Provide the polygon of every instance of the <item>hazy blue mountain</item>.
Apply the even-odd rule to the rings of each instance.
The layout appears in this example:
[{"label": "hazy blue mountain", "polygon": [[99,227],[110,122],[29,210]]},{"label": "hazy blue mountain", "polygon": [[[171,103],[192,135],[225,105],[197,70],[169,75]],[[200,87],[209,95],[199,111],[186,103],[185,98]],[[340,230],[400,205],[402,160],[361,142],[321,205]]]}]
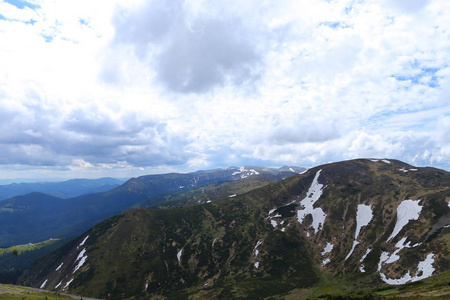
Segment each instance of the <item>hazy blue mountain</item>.
[{"label": "hazy blue mountain", "polygon": [[101,178],[99,179],[73,179],[65,181],[55,182],[13,183],[5,185],[0,185],[0,201],[14,197],[19,195],[23,195],[34,192],[39,192],[61,198],[69,198],[94,193],[107,191],[120,185],[125,181],[113,178]]}]

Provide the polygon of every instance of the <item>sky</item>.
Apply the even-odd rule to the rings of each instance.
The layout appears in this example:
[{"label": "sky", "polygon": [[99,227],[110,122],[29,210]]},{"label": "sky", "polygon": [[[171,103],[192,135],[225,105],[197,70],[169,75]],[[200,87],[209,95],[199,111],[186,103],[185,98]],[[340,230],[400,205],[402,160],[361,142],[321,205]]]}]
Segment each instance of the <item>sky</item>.
[{"label": "sky", "polygon": [[379,158],[398,159],[418,167],[431,166],[450,170],[450,15],[450,0],[279,0],[275,1],[165,0],[0,0],[0,178],[60,178],[133,177],[153,173],[184,172],[233,166],[311,166],[357,158]]}]

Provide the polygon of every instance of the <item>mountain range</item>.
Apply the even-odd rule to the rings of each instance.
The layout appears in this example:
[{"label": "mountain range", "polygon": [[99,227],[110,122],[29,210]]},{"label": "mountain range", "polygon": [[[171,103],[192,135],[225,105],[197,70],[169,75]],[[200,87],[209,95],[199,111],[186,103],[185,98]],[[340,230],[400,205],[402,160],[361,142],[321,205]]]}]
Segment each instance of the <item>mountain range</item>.
[{"label": "mountain range", "polygon": [[12,183],[5,185],[0,185],[0,201],[11,198],[16,196],[23,195],[34,192],[38,192],[65,199],[82,195],[107,191],[120,185],[125,181],[118,179],[104,177],[106,178],[92,179],[74,179],[56,182],[40,182],[28,183],[24,182],[18,183]]},{"label": "mountain range", "polygon": [[[359,289],[371,291],[386,289],[391,286],[413,283],[429,277],[448,273],[450,266],[450,173],[434,168],[417,168],[396,160],[378,159],[359,159],[315,167],[302,174],[290,177],[235,196],[213,201],[209,200],[198,205],[167,205],[168,209],[151,209],[135,208],[116,215],[94,226],[79,237],[51,254],[35,262],[20,278],[19,283],[45,289],[105,299],[190,298],[194,299],[265,298],[297,298],[311,295],[310,291],[331,279],[341,291],[349,292]],[[173,187],[190,186],[180,180]],[[138,183],[132,181],[125,185],[133,188]]]},{"label": "mountain range", "polygon": [[[103,192],[84,195],[67,199],[63,199],[49,195],[35,192],[11,198],[0,202],[0,247],[7,247],[19,244],[40,242],[52,238],[68,237],[78,235],[97,223],[134,206],[140,206],[138,202],[145,201],[142,205],[147,206],[162,200],[149,198],[156,195],[185,192],[191,191],[207,185],[219,182],[230,182],[257,177],[268,177],[267,181],[260,184],[281,180],[296,173],[292,166],[290,170],[255,167],[248,168],[244,167],[238,168],[233,168],[205,171],[198,171],[193,173],[183,174],[174,173],[142,176],[137,178],[132,178],[116,188]],[[305,171],[303,167],[297,171]]]}]

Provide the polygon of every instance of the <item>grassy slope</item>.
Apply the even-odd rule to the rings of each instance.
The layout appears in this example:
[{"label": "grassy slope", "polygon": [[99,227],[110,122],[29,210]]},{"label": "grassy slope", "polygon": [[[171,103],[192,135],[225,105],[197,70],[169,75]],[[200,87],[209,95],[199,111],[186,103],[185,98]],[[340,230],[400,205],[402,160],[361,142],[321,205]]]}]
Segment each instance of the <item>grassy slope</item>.
[{"label": "grassy slope", "polygon": [[22,299],[29,300],[47,300],[72,299],[72,298],[43,290],[21,286],[0,284],[0,300],[13,300],[17,299],[24,300]]},{"label": "grassy slope", "polygon": [[49,240],[38,243],[21,245],[18,245],[6,248],[0,248],[0,256],[2,256],[8,254],[15,254],[20,255],[24,253],[25,252],[29,252],[39,250],[39,249],[47,247],[53,244],[57,243],[62,240],[60,239],[51,239],[53,240]]},{"label": "grassy slope", "polygon": [[[163,210],[135,209],[96,225],[89,233],[90,236],[86,243],[89,258],[84,266],[80,269],[80,273],[70,285],[70,292],[101,298],[110,295],[117,298],[124,298],[133,296],[148,297],[150,292],[170,297],[175,296],[209,297],[213,294],[218,294],[225,298],[254,296],[258,298],[287,292],[295,287],[310,286],[318,280],[316,276],[302,237],[298,231],[298,226],[292,226],[284,233],[274,231],[270,223],[265,222],[263,216],[275,205],[288,198],[291,188],[284,185],[269,185],[250,193],[234,198],[216,201],[210,204]],[[51,263],[42,261],[32,267],[24,278],[24,283],[39,285],[41,276],[49,279],[48,287],[53,287],[62,279],[49,277],[47,272],[55,269],[60,262],[60,256],[54,255]],[[261,263],[259,270],[254,267],[253,249],[260,239],[264,239],[265,246],[257,258]],[[177,259],[177,252],[183,250],[180,263]],[[148,291],[144,288],[146,281],[149,285]]]},{"label": "grassy slope", "polygon": [[19,245],[7,248],[0,248],[0,283],[15,283],[22,272],[32,264],[32,262],[54,251],[67,241],[63,239],[55,239],[49,240],[43,242],[30,245]]},{"label": "grassy slope", "polygon": [[134,207],[158,209],[187,206],[187,205],[202,204],[211,201],[227,198],[232,195],[238,195],[243,194],[271,183],[277,182],[281,179],[273,175],[261,175],[257,176],[253,176],[239,181],[222,181],[189,191],[185,192],[166,194],[158,195],[145,200]]},{"label": "grassy slope", "polygon": [[[142,278],[148,279],[149,290],[161,295],[200,298],[209,298],[219,295],[224,298],[239,297],[262,298],[277,294],[291,299],[329,294],[335,295],[356,292],[360,290],[371,290],[382,284],[375,271],[383,247],[391,246],[385,242],[395,223],[395,208],[399,202],[409,198],[423,198],[423,218],[411,224],[402,231],[416,243],[429,231],[428,223],[430,219],[440,218],[448,207],[443,199],[450,196],[448,186],[448,175],[433,169],[407,174],[398,171],[401,165],[353,161],[342,165],[331,165],[324,167],[321,177],[328,185],[319,203],[329,213],[323,230],[306,241],[303,237],[305,228],[309,230],[307,223],[301,226],[294,221],[284,234],[272,228],[269,222],[263,220],[269,210],[287,203],[306,192],[316,171],[272,185],[269,185],[244,195],[203,205],[164,210],[132,210],[95,226],[87,243],[89,258],[81,273],[71,284],[71,292],[102,297],[108,292],[117,297],[148,297]],[[354,233],[354,220],[357,204],[370,201],[379,214],[360,233],[361,243],[347,263],[342,260],[350,249]],[[324,242],[343,233],[347,237],[336,240],[336,253],[326,270],[313,267],[308,256],[322,252]],[[448,270],[448,230],[442,230],[432,239],[433,245],[432,251],[443,254],[435,265],[441,272]],[[369,245],[375,247],[365,261],[366,270],[374,269],[371,276],[359,274],[352,260],[357,262]],[[258,240],[264,239],[264,244],[258,257],[261,263],[257,271],[253,266],[252,250]],[[179,263],[176,257],[179,250],[184,250]],[[374,291],[381,297],[387,290]],[[398,289],[390,289],[394,298]],[[345,233],[341,228],[345,221]],[[441,181],[438,176],[446,177]],[[317,286],[310,286],[318,281]]]}]

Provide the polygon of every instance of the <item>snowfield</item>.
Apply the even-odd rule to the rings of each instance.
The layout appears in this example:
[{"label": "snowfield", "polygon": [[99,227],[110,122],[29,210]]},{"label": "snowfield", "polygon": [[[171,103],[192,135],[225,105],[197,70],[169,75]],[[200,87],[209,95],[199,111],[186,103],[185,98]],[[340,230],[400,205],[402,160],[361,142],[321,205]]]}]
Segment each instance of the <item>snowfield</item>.
[{"label": "snowfield", "polygon": [[297,211],[297,218],[299,223],[302,224],[303,220],[307,215],[311,214],[313,221],[311,226],[315,229],[315,235],[323,225],[326,217],[326,215],[321,208],[314,208],[313,205],[318,201],[322,194],[323,188],[324,190],[324,185],[318,183],[318,179],[322,170],[319,170],[316,174],[310,187],[305,198],[300,202],[300,207],[304,208]]},{"label": "snowfield", "polygon": [[400,285],[421,280],[429,277],[433,274],[435,270],[433,266],[434,260],[434,254],[430,252],[427,256],[425,260],[420,262],[415,276],[411,276],[409,270],[405,275],[400,278],[396,279],[390,279],[386,277],[384,273],[380,273],[381,279],[386,283],[392,285]]},{"label": "snowfield", "polygon": [[241,174],[240,177],[242,179],[249,177],[247,176],[259,175],[260,173],[253,169],[248,170],[244,167],[240,167],[239,171],[233,172],[232,175],[233,176],[240,174]]},{"label": "snowfield", "polygon": [[410,220],[418,220],[422,208],[419,204],[421,200],[409,200],[409,199],[401,202],[397,209],[397,219],[396,224],[393,231],[391,235],[387,240],[388,242],[395,237]]},{"label": "snowfield", "polygon": [[358,206],[356,220],[357,227],[355,232],[355,236],[352,247],[350,251],[344,260],[346,260],[350,257],[353,252],[355,248],[359,243],[357,239],[359,235],[361,228],[367,226],[370,222],[372,219],[373,215],[371,207],[371,203],[370,205],[359,204]]}]

